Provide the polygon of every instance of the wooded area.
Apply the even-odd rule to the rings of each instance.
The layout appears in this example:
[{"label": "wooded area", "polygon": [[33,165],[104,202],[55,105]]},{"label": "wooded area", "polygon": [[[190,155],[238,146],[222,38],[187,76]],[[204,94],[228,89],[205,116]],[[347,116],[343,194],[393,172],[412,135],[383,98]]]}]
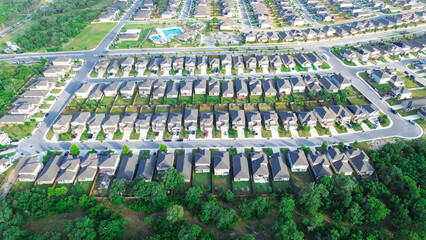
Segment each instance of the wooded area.
[{"label": "wooded area", "polygon": [[[273,194],[249,197],[236,197],[230,190],[224,191],[217,196],[210,194],[203,194],[203,189],[198,186],[188,188],[182,177],[173,167],[158,177],[157,181],[145,182],[141,177],[129,182],[122,180],[113,180],[107,200],[99,201],[73,189],[69,192],[60,187],[57,191],[36,188],[21,192],[12,192],[7,200],[0,200],[0,235],[2,239],[61,239],[65,237],[69,239],[122,239],[127,224],[126,215],[122,216],[114,212],[122,212],[124,207],[134,210],[127,213],[144,211],[143,225],[149,226],[149,231],[141,232],[131,238],[158,239],[214,239],[218,238],[239,239],[276,239],[284,240],[321,239],[377,240],[398,239],[425,239],[425,223],[426,217],[424,192],[426,144],[426,138],[411,141],[398,140],[392,144],[387,143],[381,151],[370,151],[370,155],[377,171],[379,182],[373,178],[357,181],[352,176],[335,175],[331,178],[324,176],[295,190],[294,194]],[[65,225],[63,231],[54,231],[41,234],[35,234],[21,227],[26,221],[43,219],[50,215],[73,211],[80,207],[85,216],[70,220]],[[139,230],[144,227],[138,225]]]},{"label": "wooded area", "polygon": [[8,64],[5,62],[0,62],[0,114],[3,114],[7,110],[7,106],[9,106],[13,101],[19,93],[19,89],[34,75],[40,75],[40,72],[46,67],[47,60],[43,59],[42,63],[30,64],[21,64],[17,65],[13,64]]},{"label": "wooded area", "polygon": [[39,4],[41,0],[0,0],[0,23],[1,27],[0,29],[3,29],[9,26],[14,24],[19,21],[25,18],[26,15],[30,12],[31,8]]},{"label": "wooded area", "polygon": [[49,51],[58,50],[62,44],[68,42],[72,38],[77,36],[80,32],[83,29],[95,19],[112,4],[113,0],[107,0],[103,1],[97,0],[61,0],[49,5],[45,10],[38,10],[32,14],[31,24],[21,33],[17,37],[16,41],[23,51],[33,51],[45,48]]}]

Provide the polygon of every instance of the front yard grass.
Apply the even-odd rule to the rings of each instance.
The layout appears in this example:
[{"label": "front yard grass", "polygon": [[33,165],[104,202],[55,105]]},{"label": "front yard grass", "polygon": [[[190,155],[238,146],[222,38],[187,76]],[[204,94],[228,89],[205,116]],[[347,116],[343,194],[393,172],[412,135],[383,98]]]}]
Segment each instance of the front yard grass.
[{"label": "front yard grass", "polygon": [[411,90],[412,92],[412,98],[425,98],[426,96],[426,88],[422,88],[424,89]]},{"label": "front yard grass", "polygon": [[418,110],[419,109],[415,109],[410,111],[406,111],[403,109],[397,109],[399,110],[395,110],[403,117],[414,115],[416,115]]},{"label": "front yard grass", "polygon": [[123,134],[124,136],[123,132],[122,132],[119,130],[118,130],[114,133],[113,140],[122,140],[123,138]]},{"label": "front yard grass", "polygon": [[279,136],[279,137],[283,138],[284,137],[290,137],[292,136],[290,132],[291,131],[286,130],[283,126],[279,126],[278,130]]},{"label": "front yard grass", "polygon": [[337,132],[340,133],[346,133],[348,132],[346,127],[344,125],[340,124],[337,124],[337,122],[334,126]]},{"label": "front yard grass", "polygon": [[140,133],[137,133],[134,129],[130,135],[129,139],[132,140],[138,140],[140,137]]},{"label": "front yard grass", "polygon": [[325,135],[330,135],[331,133],[329,129],[330,128],[324,128],[319,124],[318,123],[316,127],[315,125],[315,128],[317,132],[320,136]]}]

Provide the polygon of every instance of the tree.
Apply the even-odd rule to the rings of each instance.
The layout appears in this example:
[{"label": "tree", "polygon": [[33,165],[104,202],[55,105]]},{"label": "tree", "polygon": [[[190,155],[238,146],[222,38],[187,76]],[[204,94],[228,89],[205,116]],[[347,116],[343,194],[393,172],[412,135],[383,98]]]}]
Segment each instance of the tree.
[{"label": "tree", "polygon": [[124,155],[128,155],[132,154],[132,150],[130,150],[129,146],[125,145],[123,145],[122,148],[122,154]]},{"label": "tree", "polygon": [[383,220],[390,212],[390,210],[381,202],[377,198],[370,196],[367,197],[367,202],[365,208],[365,212],[366,212],[365,216],[368,223],[376,224]]},{"label": "tree", "polygon": [[304,236],[303,232],[298,231],[295,222],[291,219],[286,219],[280,218],[280,220],[275,222],[271,230],[273,238],[273,239],[288,240],[301,240],[305,237]]},{"label": "tree", "polygon": [[66,233],[69,239],[83,239],[92,240],[96,239],[95,221],[89,217],[85,216],[85,217],[78,218],[74,220],[69,220],[67,224],[65,225],[64,229],[64,233]]},{"label": "tree", "polygon": [[166,172],[162,174],[161,179],[161,180],[164,185],[165,189],[170,190],[177,190],[182,189],[180,188],[186,184],[187,183],[185,183],[183,175],[181,174],[172,166]]},{"label": "tree", "polygon": [[244,199],[242,199],[242,202],[239,207],[241,212],[241,214],[244,218],[249,219],[255,219],[263,218],[266,214],[267,212],[270,208],[270,204],[265,197],[261,196],[257,196],[256,198],[250,200]]},{"label": "tree", "polygon": [[69,151],[71,155],[73,155],[75,157],[79,155],[80,153],[80,149],[76,144],[72,144]]},{"label": "tree", "polygon": [[358,225],[362,224],[364,217],[364,212],[363,210],[357,202],[352,202],[352,203],[348,210],[346,211],[345,216],[345,217],[348,221],[350,223],[354,225]]},{"label": "tree", "polygon": [[283,216],[287,213],[293,210],[295,206],[295,202],[292,196],[286,195],[288,196],[283,196],[279,204],[279,211],[282,216]]},{"label": "tree", "polygon": [[212,201],[206,201],[201,207],[201,212],[199,216],[200,221],[205,224],[207,224],[211,222],[217,214],[218,210],[219,212],[219,207],[216,202]]},{"label": "tree", "polygon": [[233,209],[223,209],[223,208],[219,210],[217,216],[215,216],[216,222],[216,227],[220,230],[225,231],[223,232],[228,232],[235,228],[235,226],[239,223],[240,219],[236,216],[236,211]]},{"label": "tree", "polygon": [[187,192],[185,196],[184,202],[186,203],[187,207],[187,208],[191,210],[195,208],[199,205],[201,201],[199,197],[203,192],[202,188],[199,186],[193,186],[195,187],[191,187]]},{"label": "tree", "polygon": [[109,193],[109,198],[112,204],[115,205],[119,205],[125,201],[124,197],[123,199],[123,194],[125,193],[126,187],[126,180],[124,179],[114,179],[111,185],[111,187]]},{"label": "tree", "polygon": [[228,189],[228,190],[221,193],[220,196],[225,202],[232,202],[234,199],[234,195],[232,191]]},{"label": "tree", "polygon": [[342,150],[344,149],[344,145],[345,145],[343,141],[340,141],[338,145],[339,149]]},{"label": "tree", "polygon": [[303,223],[309,232],[313,231],[319,227],[321,227],[322,226],[323,218],[322,214],[318,213],[314,213],[310,215],[309,218],[307,218],[303,219]]},{"label": "tree", "polygon": [[327,149],[328,147],[328,142],[327,141],[323,141],[321,148],[324,153]]},{"label": "tree", "polygon": [[186,240],[195,240],[199,239],[199,236],[201,232],[201,227],[197,225],[183,225],[179,231],[177,239]]},{"label": "tree", "polygon": [[127,220],[123,219],[116,219],[114,220],[105,220],[101,221],[98,228],[99,238],[104,240],[108,240],[121,239],[124,234],[125,230],[125,225],[129,224],[128,223]]},{"label": "tree", "polygon": [[319,207],[323,206],[322,199],[323,199],[328,197],[329,193],[329,191],[321,184],[315,185],[314,183],[310,183],[305,185],[304,185],[299,192],[298,192],[296,201],[297,205],[299,205],[302,210],[306,212],[313,212],[317,211]]},{"label": "tree", "polygon": [[160,153],[161,152],[167,153],[167,149],[168,149],[167,145],[163,144],[160,144],[159,149]]},{"label": "tree", "polygon": [[169,207],[168,206],[166,220],[173,224],[182,220],[183,220],[184,209],[183,208],[181,205],[173,205]]}]

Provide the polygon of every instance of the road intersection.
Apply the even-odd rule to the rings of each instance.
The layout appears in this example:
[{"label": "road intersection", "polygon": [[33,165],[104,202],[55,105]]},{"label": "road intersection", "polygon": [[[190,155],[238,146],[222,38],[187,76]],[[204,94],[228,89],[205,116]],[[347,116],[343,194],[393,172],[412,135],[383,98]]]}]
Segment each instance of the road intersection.
[{"label": "road intersection", "polygon": [[[166,144],[171,148],[187,148],[210,147],[226,148],[233,147],[281,147],[320,146],[324,140],[334,144],[342,141],[346,143],[392,137],[415,138],[422,136],[423,130],[417,125],[412,125],[398,115],[392,113],[389,106],[374,90],[368,83],[358,77],[358,72],[376,68],[381,65],[375,65],[351,67],[345,65],[336,57],[330,53],[330,45],[343,46],[353,44],[365,43],[373,40],[390,38],[392,34],[400,32],[402,30],[389,30],[384,32],[371,33],[341,38],[337,38],[312,42],[299,42],[286,45],[250,46],[237,46],[230,52],[244,54],[248,51],[252,53],[286,53],[294,51],[314,51],[321,55],[327,52],[332,69],[320,71],[325,74],[335,72],[340,73],[346,78],[350,79],[357,90],[389,117],[391,123],[389,127],[360,132],[340,134],[331,136],[319,136],[307,138],[240,139],[221,139],[185,140],[181,142],[173,141]],[[135,77],[100,79],[90,79],[89,75],[101,56],[150,56],[161,54],[165,56],[174,56],[178,53],[183,53],[187,56],[203,53],[210,54],[229,52],[229,47],[206,47],[178,48],[168,49],[164,48],[144,49],[108,50],[110,45],[125,24],[130,24],[129,20],[142,0],[137,0],[131,8],[118,23],[116,27],[105,37],[95,49],[88,51],[33,53],[0,56],[0,60],[13,62],[20,61],[37,61],[41,56],[50,59],[58,57],[66,57],[84,60],[84,64],[76,75],[67,85],[51,108],[48,114],[33,133],[32,137],[25,139],[19,143],[19,152],[26,155],[32,155],[45,150],[67,150],[73,142],[58,142],[48,141],[45,137],[47,132],[73,97],[76,90],[87,81],[95,83],[104,82],[136,80],[141,80],[147,77]],[[98,149],[119,149],[125,144],[134,149],[155,149],[164,141],[160,140],[148,140],[144,141],[134,140],[123,141],[119,140],[108,140],[104,141],[88,141],[75,143],[83,150]],[[245,25],[250,24],[246,10],[241,12],[245,31],[249,31],[253,28]],[[425,32],[424,26],[409,27],[407,30],[421,34]],[[409,59],[394,63],[388,64],[397,67],[406,66],[413,59]],[[188,80],[195,80],[197,76],[172,77],[175,78],[184,78]],[[249,75],[231,75],[227,78],[242,77],[247,78]],[[189,13],[183,12],[180,17],[187,20]],[[171,76],[154,77],[166,80],[172,78]],[[277,74],[260,74],[261,76],[272,77]],[[215,75],[211,78],[222,79],[223,75]],[[191,6],[184,6],[185,11],[189,11]],[[239,1],[240,11],[244,3]],[[289,76],[287,72],[278,76]],[[291,75],[300,75],[304,73],[291,73]],[[210,76],[203,76],[200,78],[207,78]]]}]

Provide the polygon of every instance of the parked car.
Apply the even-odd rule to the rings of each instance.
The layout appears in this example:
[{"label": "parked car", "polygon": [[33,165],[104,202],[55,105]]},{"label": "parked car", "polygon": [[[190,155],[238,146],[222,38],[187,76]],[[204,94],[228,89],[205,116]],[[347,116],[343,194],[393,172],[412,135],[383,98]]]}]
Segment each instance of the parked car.
[{"label": "parked car", "polygon": [[394,109],[392,108],[390,109],[392,113],[397,114],[397,111]]},{"label": "parked car", "polygon": [[411,121],[413,120],[408,120],[409,123],[413,125],[415,125],[415,122]]}]

